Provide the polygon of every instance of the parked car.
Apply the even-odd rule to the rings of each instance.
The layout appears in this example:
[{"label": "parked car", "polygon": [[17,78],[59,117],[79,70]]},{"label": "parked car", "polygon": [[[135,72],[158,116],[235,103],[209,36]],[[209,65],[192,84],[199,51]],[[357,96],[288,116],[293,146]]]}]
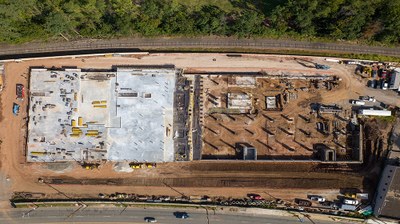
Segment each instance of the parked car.
[{"label": "parked car", "polygon": [[16,91],[17,99],[23,100],[23,99],[25,96],[25,92],[24,85],[20,84],[16,84]]},{"label": "parked car", "polygon": [[144,220],[146,222],[151,223],[155,223],[158,221],[153,217],[145,217]]},{"label": "parked car", "polygon": [[356,100],[351,100],[351,104],[358,105],[365,105],[365,102],[364,101]]},{"label": "parked car", "polygon": [[313,201],[317,201],[321,203],[324,202],[325,202],[326,199],[324,197],[316,195],[311,195],[310,194],[309,199]]},{"label": "parked car", "polygon": [[247,195],[250,199],[255,200],[264,200],[264,198],[263,198],[258,194],[249,194]]},{"label": "parked car", "polygon": [[20,107],[18,104],[14,103],[13,106],[13,113],[16,117],[19,113]]},{"label": "parked car", "polygon": [[376,102],[376,99],[374,97],[368,96],[360,96],[359,99],[364,101],[375,102]]},{"label": "parked car", "polygon": [[331,208],[332,209],[337,209],[338,207],[336,203],[332,201],[325,201],[321,203],[322,206],[326,206]]},{"label": "parked car", "polygon": [[360,202],[354,199],[350,199],[346,198],[342,200],[344,201],[343,202],[344,204],[353,205],[358,205],[359,203]]}]

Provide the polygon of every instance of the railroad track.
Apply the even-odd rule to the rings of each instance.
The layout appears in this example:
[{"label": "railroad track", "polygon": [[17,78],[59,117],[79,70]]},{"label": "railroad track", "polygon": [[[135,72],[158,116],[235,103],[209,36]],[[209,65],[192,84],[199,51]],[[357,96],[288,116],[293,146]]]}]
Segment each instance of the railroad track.
[{"label": "railroad track", "polygon": [[0,45],[0,59],[14,59],[30,57],[57,56],[88,53],[106,53],[127,52],[159,49],[164,51],[173,50],[178,51],[185,48],[200,49],[235,49],[245,52],[250,49],[277,50],[295,50],[323,52],[370,54],[384,55],[391,56],[400,57],[400,48],[395,48],[371,46],[357,45],[342,43],[325,43],[301,41],[272,39],[240,39],[228,37],[221,37],[217,38],[141,38],[98,40],[81,40],[66,42],[34,43],[29,43],[18,45]]}]

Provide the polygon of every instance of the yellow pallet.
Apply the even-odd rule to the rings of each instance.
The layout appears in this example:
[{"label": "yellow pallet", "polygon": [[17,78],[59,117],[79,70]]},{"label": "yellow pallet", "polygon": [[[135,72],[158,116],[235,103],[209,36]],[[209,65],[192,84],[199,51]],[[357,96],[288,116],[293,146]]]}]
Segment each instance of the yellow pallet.
[{"label": "yellow pallet", "polygon": [[84,118],[80,117],[78,119],[78,126],[82,126],[83,124],[83,119]]},{"label": "yellow pallet", "polygon": [[107,105],[92,105],[96,108],[107,108]]}]

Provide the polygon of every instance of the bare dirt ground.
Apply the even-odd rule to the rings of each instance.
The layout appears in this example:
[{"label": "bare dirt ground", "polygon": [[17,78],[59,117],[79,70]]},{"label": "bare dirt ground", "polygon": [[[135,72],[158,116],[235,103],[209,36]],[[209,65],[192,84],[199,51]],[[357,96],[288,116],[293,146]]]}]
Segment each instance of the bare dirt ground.
[{"label": "bare dirt ground", "polygon": [[[317,165],[281,164],[256,164],[201,162],[160,164],[157,168],[137,170],[132,173],[118,173],[112,170],[112,163],[106,163],[97,170],[85,170],[76,165],[61,174],[66,179],[88,180],[110,178],[126,180],[123,186],[96,185],[96,181],[86,185],[76,184],[54,185],[54,188],[37,182],[39,177],[52,179],[60,177],[60,171],[54,172],[55,168],[49,169],[47,164],[25,164],[24,148],[26,131],[27,100],[17,102],[15,98],[15,83],[23,83],[29,92],[28,77],[29,66],[44,66],[48,67],[75,66],[83,68],[109,68],[113,65],[125,65],[174,64],[179,68],[190,69],[198,71],[255,71],[286,68],[316,72],[315,69],[305,68],[292,60],[292,57],[255,55],[247,57],[237,58],[228,57],[224,54],[156,54],[148,55],[122,57],[63,58],[55,59],[46,59],[16,62],[9,62],[5,64],[5,88],[1,94],[1,108],[0,137],[1,141],[0,162],[1,166],[0,171],[1,176],[10,178],[1,178],[3,182],[1,191],[4,199],[13,192],[41,192],[51,197],[65,197],[61,192],[72,197],[94,196],[100,193],[122,192],[144,194],[178,194],[175,190],[165,186],[160,186],[164,179],[168,182],[172,180],[173,187],[188,195],[212,195],[241,197],[250,192],[257,192],[261,193],[267,190],[272,195],[283,198],[304,197],[308,193],[327,193],[338,192],[339,188],[352,187],[364,187],[365,178],[355,173],[346,174],[318,172]],[[327,93],[321,100],[325,103],[340,102],[364,93],[364,85],[352,77],[354,68],[330,63],[331,68],[330,73],[340,76],[343,80],[342,88],[350,90],[337,93]],[[15,101],[21,105],[20,113],[17,117],[12,114],[12,106]],[[195,181],[198,176],[211,179],[197,187],[190,181]],[[323,62],[319,57],[312,60]],[[7,203],[3,201],[2,206],[7,207]],[[304,181],[306,177],[311,181]],[[137,181],[144,178],[148,180]]]},{"label": "bare dirt ground", "polygon": [[[339,119],[332,115],[326,115],[322,118],[311,113],[310,104],[323,102],[332,103],[332,101],[326,101],[325,96],[330,98],[333,91],[338,96],[347,94],[348,90],[343,87],[341,82],[330,90],[323,87],[316,89],[310,81],[302,80],[290,80],[284,81],[265,78],[256,78],[254,86],[235,86],[230,84],[234,78],[226,75],[217,77],[211,76],[203,78],[205,93],[205,119],[203,136],[204,140],[203,149],[203,158],[210,159],[235,159],[239,158],[236,144],[241,142],[249,144],[257,149],[257,159],[276,158],[313,158],[313,145],[319,143],[327,145],[340,151],[344,150],[343,154],[346,154],[346,135],[340,135],[337,139],[337,144],[333,144],[333,134],[326,135],[316,130],[316,122],[325,122],[333,131],[333,123],[337,126],[338,130],[345,130],[347,122]],[[227,93],[244,93],[251,98],[254,112],[247,114],[231,113],[227,107]],[[276,97],[279,101],[277,110],[267,110],[265,100],[266,96]],[[350,112],[349,103],[344,103],[346,110],[338,116],[350,118]],[[291,91],[285,90],[290,82]],[[291,74],[297,74],[296,70]]]}]

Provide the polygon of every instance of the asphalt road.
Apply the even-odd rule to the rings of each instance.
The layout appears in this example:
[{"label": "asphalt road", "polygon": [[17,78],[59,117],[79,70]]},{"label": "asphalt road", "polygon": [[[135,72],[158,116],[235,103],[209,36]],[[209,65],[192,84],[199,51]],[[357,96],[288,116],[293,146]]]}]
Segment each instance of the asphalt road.
[{"label": "asphalt road", "polygon": [[[216,214],[209,212],[208,216],[205,211],[198,210],[192,211],[185,211],[191,216],[187,219],[177,219],[172,213],[178,211],[184,211],[179,209],[129,208],[125,209],[121,208],[87,208],[74,212],[77,208],[38,208],[37,210],[21,209],[13,209],[6,213],[0,213],[0,223],[4,224],[15,223],[77,223],[81,222],[102,223],[144,223],[144,217],[153,217],[157,219],[159,223],[165,223],[178,224],[182,223],[199,224],[210,224],[214,223],[223,224],[252,224],[256,223],[271,224],[279,224],[300,223],[301,218],[293,216],[285,216],[245,215],[236,213],[222,214]],[[319,224],[325,224],[336,223],[332,221],[312,220]],[[303,218],[303,223],[312,223],[309,219]]]},{"label": "asphalt road", "polygon": [[395,48],[372,46],[359,45],[335,42],[336,43],[325,43],[278,39],[240,39],[228,37],[204,37],[202,38],[133,38],[101,40],[88,40],[90,39],[75,41],[62,41],[43,43],[29,43],[17,45],[12,45],[0,44],[0,59],[14,59],[27,57],[57,56],[71,54],[95,53],[128,52],[153,49],[161,49],[165,51],[169,49],[190,48],[244,49],[261,49],[280,50],[284,49],[316,51],[367,54],[376,54],[392,56],[400,56],[400,48]]}]

